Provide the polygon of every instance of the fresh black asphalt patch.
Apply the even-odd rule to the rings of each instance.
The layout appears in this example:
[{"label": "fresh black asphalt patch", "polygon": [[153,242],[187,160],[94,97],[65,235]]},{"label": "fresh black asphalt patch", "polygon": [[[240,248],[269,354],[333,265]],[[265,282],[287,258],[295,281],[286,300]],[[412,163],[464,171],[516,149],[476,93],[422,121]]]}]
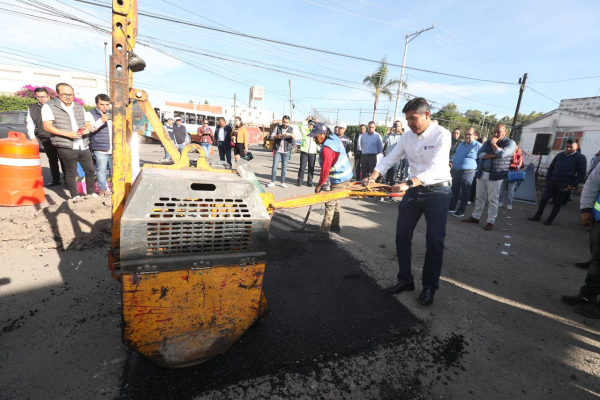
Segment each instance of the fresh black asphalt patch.
[{"label": "fresh black asphalt patch", "polygon": [[267,268],[264,280],[264,290],[270,306],[270,312],[252,327],[228,352],[201,365],[182,369],[168,369],[158,367],[132,351],[126,364],[120,398],[133,399],[193,399],[210,390],[217,390],[244,380],[264,376],[280,376],[286,373],[308,374],[319,369],[323,362],[368,352],[382,346],[398,346],[424,331],[423,324],[393,297],[384,293],[382,289],[360,269],[359,262],[333,242],[315,243],[307,241],[308,235],[288,232],[299,228],[298,223],[289,218],[277,215],[272,219]]}]

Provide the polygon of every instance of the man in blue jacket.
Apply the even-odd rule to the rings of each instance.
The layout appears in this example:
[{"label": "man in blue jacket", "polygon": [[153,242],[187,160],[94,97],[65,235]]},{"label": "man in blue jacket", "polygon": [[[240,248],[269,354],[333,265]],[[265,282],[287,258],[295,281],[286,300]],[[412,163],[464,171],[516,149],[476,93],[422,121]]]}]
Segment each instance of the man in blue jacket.
[{"label": "man in blue jacket", "polygon": [[489,140],[484,143],[478,153],[478,157],[480,161],[476,175],[477,178],[475,207],[471,217],[463,220],[462,222],[473,223],[478,223],[485,207],[486,197],[489,202],[487,223],[483,230],[492,230],[498,213],[498,203],[500,191],[503,180],[507,177],[513,154],[516,149],[516,143],[512,140],[506,137],[506,129],[504,123],[498,123],[494,130],[494,136]]},{"label": "man in blue jacket", "polygon": [[531,221],[540,221],[548,201],[555,196],[556,196],[553,208],[549,216],[544,223],[544,225],[551,225],[563,205],[563,200],[565,195],[570,192],[583,182],[586,174],[586,167],[587,161],[585,156],[577,151],[579,144],[575,139],[568,139],[565,144],[565,151],[556,155],[549,167],[546,176],[546,187],[541,199],[537,212],[533,217],[527,218]]},{"label": "man in blue jacket", "polygon": [[[452,193],[449,205],[449,212],[456,217],[463,217],[468,202],[472,184],[477,168],[477,156],[482,145],[474,139],[475,131],[474,127],[469,127],[465,133],[465,140],[460,142],[454,150],[454,154],[451,165],[452,187]],[[460,204],[458,203],[460,198]]]},{"label": "man in blue jacket", "polygon": [[224,161],[227,160],[227,162],[230,166],[232,165],[231,158],[231,134],[232,130],[231,126],[226,124],[225,118],[219,116],[218,121],[215,133],[215,137],[217,141],[217,145],[219,153],[220,161]]}]

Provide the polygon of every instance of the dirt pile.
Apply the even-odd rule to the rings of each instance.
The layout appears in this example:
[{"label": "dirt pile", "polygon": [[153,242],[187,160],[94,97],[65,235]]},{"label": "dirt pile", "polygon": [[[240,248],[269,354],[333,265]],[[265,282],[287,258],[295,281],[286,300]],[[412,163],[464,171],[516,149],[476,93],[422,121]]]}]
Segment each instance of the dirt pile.
[{"label": "dirt pile", "polygon": [[93,197],[76,202],[71,200],[37,209],[31,207],[9,208],[2,209],[0,213],[0,249],[8,249],[17,247],[31,250],[35,249],[42,250],[54,249],[67,250],[81,250],[102,247],[110,245],[111,227],[111,205],[110,198],[100,197]]}]

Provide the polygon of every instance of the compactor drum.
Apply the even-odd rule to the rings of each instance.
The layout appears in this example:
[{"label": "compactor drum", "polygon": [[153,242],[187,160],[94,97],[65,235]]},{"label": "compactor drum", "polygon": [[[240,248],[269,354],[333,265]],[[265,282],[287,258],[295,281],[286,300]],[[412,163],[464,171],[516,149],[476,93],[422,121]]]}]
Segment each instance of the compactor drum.
[{"label": "compactor drum", "polygon": [[252,182],[232,174],[219,174],[189,170],[173,172],[168,170],[143,169],[132,188],[121,220],[120,266],[121,270],[124,342],[161,366],[182,367],[203,362],[228,350],[251,325],[266,311],[267,305],[262,292],[270,218],[257,189]]}]

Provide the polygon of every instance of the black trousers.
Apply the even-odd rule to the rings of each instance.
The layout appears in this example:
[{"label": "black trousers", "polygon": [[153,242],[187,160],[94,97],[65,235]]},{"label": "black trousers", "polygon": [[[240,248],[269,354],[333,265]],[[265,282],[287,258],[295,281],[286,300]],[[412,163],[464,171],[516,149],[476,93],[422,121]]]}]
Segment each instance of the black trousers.
[{"label": "black trousers", "polygon": [[95,173],[95,169],[90,149],[82,150],[77,150],[69,148],[62,148],[57,148],[59,157],[64,168],[66,184],[72,198],[79,195],[76,184],[76,178],[78,177],[77,168],[77,163],[81,164],[85,174],[87,194],[90,195],[94,193]]},{"label": "black trousers", "polygon": [[236,143],[234,149],[234,155],[240,155],[241,157],[245,156],[245,148],[244,143]]},{"label": "black trousers", "polygon": [[562,207],[564,198],[567,192],[564,190],[567,185],[560,185],[551,182],[547,182],[546,187],[540,201],[539,207],[535,215],[537,217],[541,218],[543,214],[545,208],[547,204],[550,199],[555,198],[555,201],[551,212],[548,218],[551,221],[556,217]]},{"label": "black trousers", "polygon": [[590,231],[590,244],[592,252],[592,260],[585,279],[585,283],[580,290],[580,294],[586,297],[594,297],[600,294],[600,221],[593,221],[591,230]]},{"label": "black trousers", "polygon": [[306,167],[308,164],[308,168],[307,183],[313,184],[314,168],[316,160],[316,154],[310,154],[305,152],[301,152],[300,157],[300,162],[297,181],[299,185],[303,181],[305,173]]},{"label": "black trousers", "polygon": [[361,178],[361,162],[362,152],[356,152],[355,155],[354,165],[355,177],[356,180],[360,180]]},{"label": "black trousers", "polygon": [[361,156],[361,179],[363,179],[369,177],[374,170],[377,163],[377,154],[364,154],[364,152]]},{"label": "black trousers", "polygon": [[[48,158],[53,183],[60,183],[60,171],[61,169],[64,175],[65,170],[61,160],[59,158],[57,149],[51,142],[50,138],[38,138],[42,145],[44,149],[45,153]],[[59,161],[60,163],[60,169],[59,168]]]}]

